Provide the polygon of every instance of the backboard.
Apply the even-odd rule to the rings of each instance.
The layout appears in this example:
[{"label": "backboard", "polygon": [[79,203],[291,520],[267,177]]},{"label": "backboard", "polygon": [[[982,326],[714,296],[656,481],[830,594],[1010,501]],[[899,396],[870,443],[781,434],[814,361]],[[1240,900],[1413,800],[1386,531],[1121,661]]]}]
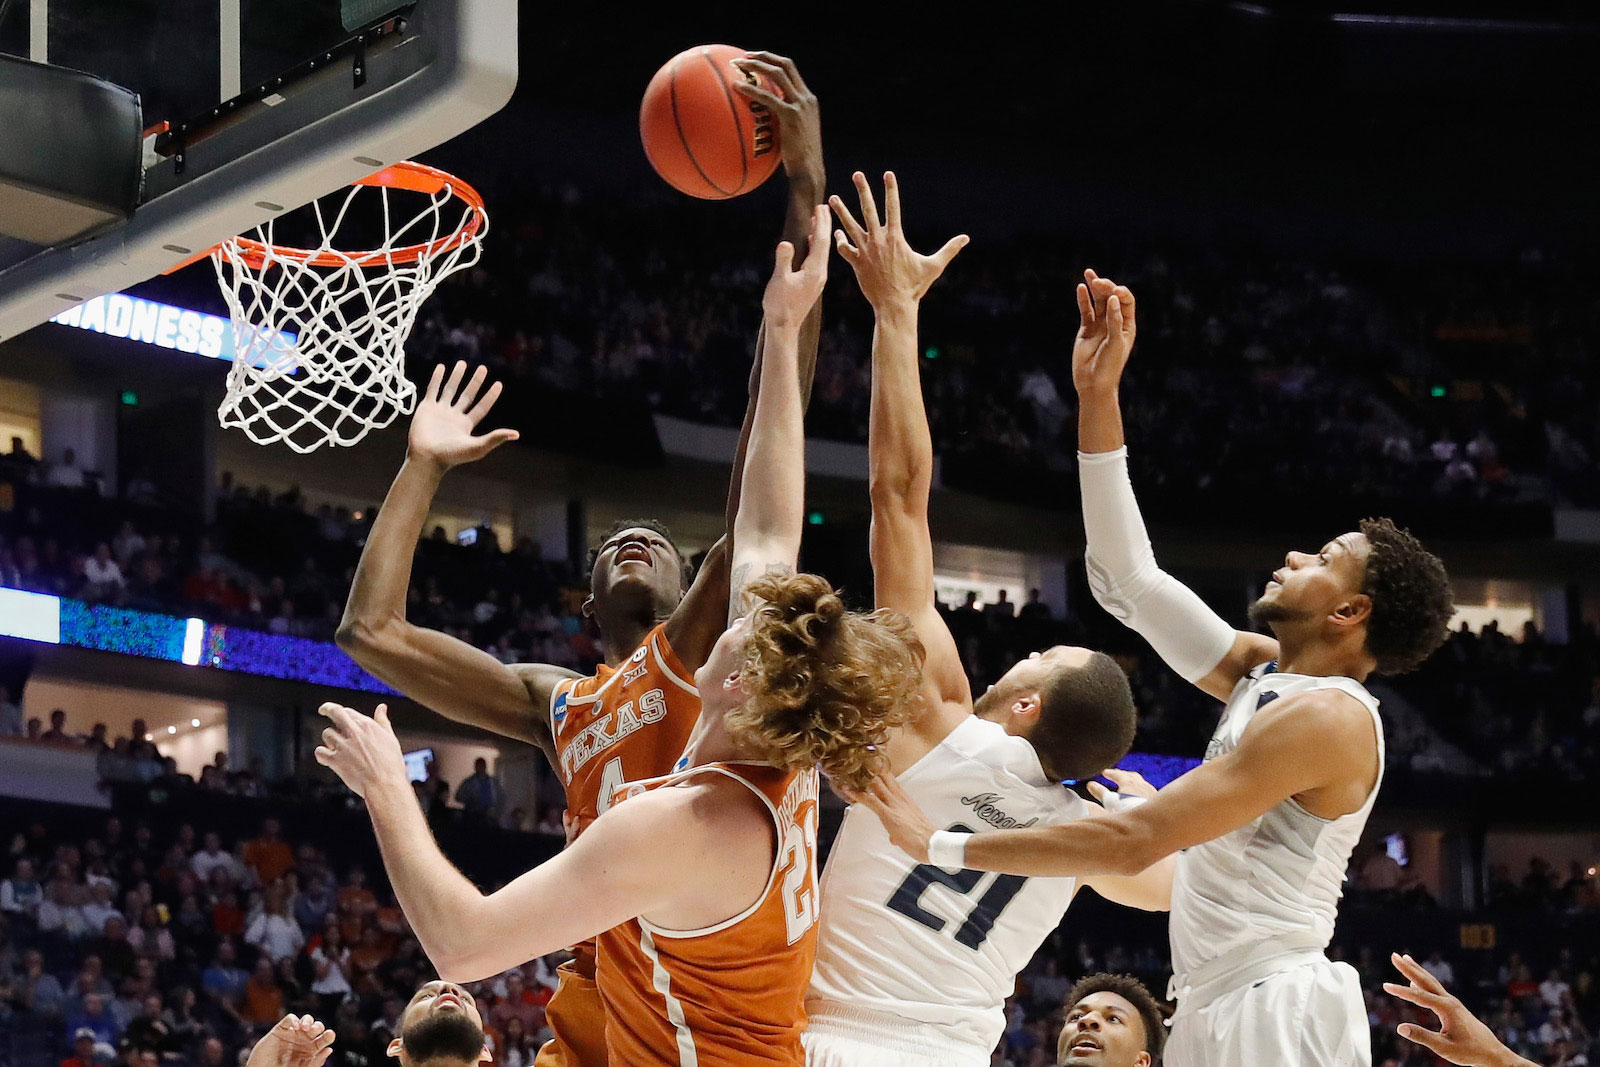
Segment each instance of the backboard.
[{"label": "backboard", "polygon": [[193,260],[216,244],[389,165],[418,154],[474,126],[505,105],[516,83],[516,0],[13,0],[0,30],[0,51],[93,73],[141,94],[146,130],[144,192],[130,222],[70,248],[43,247],[0,237],[0,342],[92,297],[114,292]]}]

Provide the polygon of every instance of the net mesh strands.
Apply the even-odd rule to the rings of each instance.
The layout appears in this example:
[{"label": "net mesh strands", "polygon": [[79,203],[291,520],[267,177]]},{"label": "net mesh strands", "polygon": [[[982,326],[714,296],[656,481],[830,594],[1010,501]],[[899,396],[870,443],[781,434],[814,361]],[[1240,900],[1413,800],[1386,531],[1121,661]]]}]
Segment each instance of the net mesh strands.
[{"label": "net mesh strands", "polygon": [[[349,446],[415,408],[416,386],[404,375],[404,344],[416,321],[419,307],[445,278],[478,262],[488,221],[480,196],[458,178],[417,164],[398,164],[337,194],[312,203],[305,209],[315,227],[315,247],[282,246],[273,240],[278,220],[269,221],[249,236],[231,238],[210,254],[234,326],[235,354],[219,416],[222,426],[239,428],[260,445],[281,441],[302,454],[326,445]],[[375,227],[378,240],[360,251],[340,251],[361,229]]]}]

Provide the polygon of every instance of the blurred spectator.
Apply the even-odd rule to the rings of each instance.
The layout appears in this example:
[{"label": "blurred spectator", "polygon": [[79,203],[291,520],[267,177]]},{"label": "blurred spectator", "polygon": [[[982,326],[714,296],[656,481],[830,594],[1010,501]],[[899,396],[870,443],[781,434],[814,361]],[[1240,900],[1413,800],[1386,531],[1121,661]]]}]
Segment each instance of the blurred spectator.
[{"label": "blurred spectator", "polygon": [[484,820],[493,820],[501,805],[503,794],[498,780],[488,773],[487,762],[483,757],[475,758],[473,773],[464,779],[457,788],[455,798],[467,815]]},{"label": "blurred spectator", "polygon": [[292,848],[281,838],[281,828],[277,819],[269,818],[263,821],[261,835],[244,843],[242,851],[242,858],[245,865],[253,869],[263,885],[270,885],[292,868],[295,862]]},{"label": "blurred spectator", "polygon": [[[12,701],[12,695],[8,686],[0,683],[0,737],[23,735],[25,725],[24,714],[20,706]],[[0,580],[0,585],[6,584]]]}]

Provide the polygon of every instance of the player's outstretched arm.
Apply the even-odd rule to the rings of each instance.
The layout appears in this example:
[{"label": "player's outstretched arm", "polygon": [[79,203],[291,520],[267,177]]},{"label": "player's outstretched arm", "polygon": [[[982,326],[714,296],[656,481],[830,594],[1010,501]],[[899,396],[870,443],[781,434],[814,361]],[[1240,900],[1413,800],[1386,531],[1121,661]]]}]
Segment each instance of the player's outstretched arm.
[{"label": "player's outstretched arm", "polygon": [[542,747],[554,766],[556,759],[547,717],[552,686],[575,673],[552,665],[509,666],[449,635],[414,625],[406,619],[406,599],[415,551],[440,481],[451,467],[479,459],[518,435],[507,428],[476,436],[473,431],[501,393],[500,382],[484,387],[488,370],[480,366],[464,386],[467,364],[458,361],[446,378],[443,366],[436,368],[412,418],[406,459],[381,508],[360,559],[337,637],[338,645],[362,667],[399,692],[451,719]]},{"label": "player's outstretched arm", "polygon": [[803,414],[796,373],[800,325],[820,298],[827,276],[829,213],[825,205],[815,209],[809,252],[800,270],[792,270],[794,247],[786,241],[778,244],[774,270],[762,300],[767,332],[762,373],[733,535],[729,622],[749,611],[745,588],[766,573],[791,573],[797,565],[804,511],[804,451]]},{"label": "player's outstretched arm", "polygon": [[955,642],[934,604],[933,557],[928,511],[934,456],[917,363],[917,329],[920,300],[969,240],[964,234],[953,238],[931,256],[914,253],[904,235],[897,178],[892,172],[884,175],[885,213],[881,220],[869,182],[859,171],[853,175],[862,214],[859,222],[837,195],[829,200],[840,226],[834,235],[839,252],[852,269],[875,314],[869,432],[869,482],[872,507],[870,546],[876,605],[908,615],[926,649],[924,715],[967,716],[971,705],[970,686]]},{"label": "player's outstretched arm", "polygon": [[[371,718],[331,702],[318,709],[330,721],[315,755],[365,801],[388,875],[405,916],[441,979],[458,982],[476,981],[590,937],[664,906],[726,892],[743,875],[764,870],[751,856],[770,856],[770,817],[758,810],[700,803],[694,789],[659,789],[615,806],[569,843],[568,849],[486,897],[448,861],[433,838],[406,775],[401,749],[382,704]],[[694,863],[662,862],[662,857],[700,857]]]},{"label": "player's outstretched arm", "polygon": [[1090,878],[1102,875],[1136,875],[1170,854],[1213,839],[1245,825],[1287,799],[1375,774],[1374,728],[1368,709],[1340,693],[1324,690],[1283,698],[1262,709],[1246,728],[1236,749],[1183,775],[1140,806],[1114,814],[1098,814],[1061,825],[970,834],[941,831],[930,822],[896,780],[880,776],[858,799],[880,815],[894,843],[917,860],[946,867],[999,871],[1017,875]]},{"label": "player's outstretched arm", "polygon": [[1392,995],[1433,1012],[1439,1020],[1440,1030],[1433,1031],[1408,1023],[1399,1025],[1398,1032],[1400,1036],[1425,1047],[1451,1063],[1467,1067],[1538,1067],[1534,1063],[1514,1053],[1497,1038],[1489,1027],[1476,1017],[1429,972],[1408,955],[1392,954],[1391,961],[1409,981],[1409,985],[1385,982],[1382,987]]},{"label": "player's outstretched arm", "polygon": [[[826,185],[817,97],[809,90],[792,60],[767,52],[754,52],[734,63],[739,69],[768,76],[783,94],[776,95],[758,83],[740,82],[733,87],[742,95],[767,107],[777,118],[783,163],[790,186],[781,240],[791,242],[802,261],[807,254],[816,205],[822,204]],[[692,671],[702,665],[726,626],[731,560],[727,534],[710,549],[688,592],[665,624],[665,638],[681,662]],[[749,401],[738,440],[725,509],[725,530],[733,530],[758,392],[766,334],[765,322],[758,332],[749,387]],[[815,374],[821,319],[821,304],[819,300],[801,326],[798,347],[797,376],[803,411],[808,404]]]},{"label": "player's outstretched arm", "polygon": [[1143,636],[1174,670],[1207,693],[1225,700],[1244,673],[1277,655],[1277,642],[1266,636],[1234,630],[1187,587],[1159,568],[1130,483],[1118,389],[1136,337],[1136,304],[1131,290],[1087,271],[1076,292],[1081,324],[1072,349],[1073,382],[1079,398],[1079,473],[1087,543],[1086,565],[1093,596],[1108,612]]}]

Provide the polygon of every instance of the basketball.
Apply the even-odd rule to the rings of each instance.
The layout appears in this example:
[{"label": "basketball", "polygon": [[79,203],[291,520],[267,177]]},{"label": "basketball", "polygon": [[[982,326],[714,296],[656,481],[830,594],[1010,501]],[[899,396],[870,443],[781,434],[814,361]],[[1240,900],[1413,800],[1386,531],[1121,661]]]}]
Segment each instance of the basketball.
[{"label": "basketball", "polygon": [[[733,81],[746,77],[731,62],[746,55],[744,50],[728,45],[708,45],[691,48],[670,59],[649,81],[640,110],[640,131],[645,153],[657,173],[669,184],[683,193],[702,199],[726,199],[750,192],[771,177],[780,162],[777,122],[766,108],[737,94],[732,87]],[[764,87],[778,91],[763,78]]]}]

